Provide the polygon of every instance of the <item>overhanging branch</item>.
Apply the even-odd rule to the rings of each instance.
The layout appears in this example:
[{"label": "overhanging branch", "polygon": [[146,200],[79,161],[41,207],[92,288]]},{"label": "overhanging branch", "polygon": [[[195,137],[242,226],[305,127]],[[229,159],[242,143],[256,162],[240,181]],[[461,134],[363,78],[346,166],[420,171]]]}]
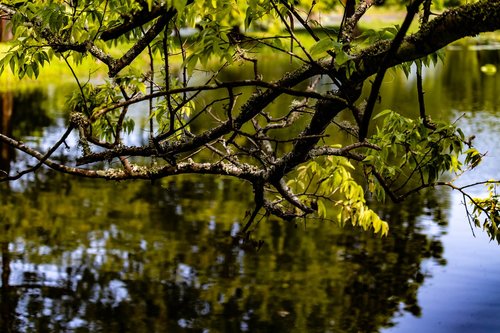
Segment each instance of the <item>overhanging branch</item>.
[{"label": "overhanging branch", "polygon": [[115,39],[129,32],[134,29],[139,27],[149,22],[154,20],[163,14],[167,9],[163,6],[158,6],[153,8],[149,11],[145,8],[137,13],[133,13],[130,17],[122,23],[118,25],[103,31],[99,36],[101,40],[107,41]]}]

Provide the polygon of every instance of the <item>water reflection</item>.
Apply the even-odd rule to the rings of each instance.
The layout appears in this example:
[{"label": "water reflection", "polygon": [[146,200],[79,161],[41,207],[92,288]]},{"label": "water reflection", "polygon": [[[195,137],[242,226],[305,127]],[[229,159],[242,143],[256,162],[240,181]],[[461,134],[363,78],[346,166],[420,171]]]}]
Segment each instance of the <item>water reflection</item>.
[{"label": "water reflection", "polygon": [[[446,265],[451,255],[444,256],[443,238],[448,231],[450,201],[447,192],[426,192],[412,198],[403,204],[374,207],[391,225],[390,236],[384,239],[332,224],[306,220],[295,225],[269,219],[263,220],[252,238],[264,242],[259,252],[252,246],[235,246],[230,236],[237,231],[251,200],[251,190],[241,183],[208,177],[178,177],[155,182],[116,183],[70,178],[44,169],[21,187],[2,184],[0,202],[0,243],[2,275],[0,293],[0,332],[173,332],[182,331],[205,332],[376,332],[396,324],[394,319],[406,313],[419,317],[423,312],[419,297],[420,287],[432,278],[435,267]],[[428,71],[426,99],[433,117],[455,118],[458,114],[452,112],[456,97],[443,91],[476,91],[479,97],[464,98],[461,103],[481,103],[485,109],[499,97],[487,93],[498,80],[498,74],[489,81],[462,80],[460,84],[469,84],[471,88],[456,87],[446,67],[443,77]],[[43,134],[33,132],[41,128],[47,132],[59,122],[48,106],[35,110],[37,126],[30,127],[33,119],[29,111],[48,97],[39,91],[39,95],[13,100],[13,113],[9,120],[15,135],[33,137]],[[386,85],[381,107],[392,105],[406,112],[418,112],[407,108],[415,94],[414,85],[403,85],[399,74],[394,74],[392,83]],[[448,56],[453,66],[460,64],[453,54]],[[7,160],[17,168],[20,161]],[[17,108],[24,101],[30,104]]]},{"label": "water reflection", "polygon": [[[8,136],[12,136],[12,125],[13,103],[13,96],[11,92],[4,92],[0,94],[0,133]],[[9,174],[10,170],[10,162],[13,158],[13,149],[10,147],[0,142],[0,176],[3,174]]]},{"label": "water reflection", "polygon": [[451,102],[452,107],[459,110],[487,110],[490,112],[497,112],[500,104],[500,97],[498,93],[500,90],[500,76],[497,74],[488,74],[481,70],[482,66],[491,65],[498,67],[500,63],[500,51],[498,47],[495,49],[484,50],[480,52],[469,49],[455,50],[447,53],[447,60],[453,63],[454,67],[448,66],[443,74],[444,92],[448,97]]},{"label": "water reflection", "polygon": [[[49,109],[47,103],[47,95],[44,89],[38,88],[14,92],[8,91],[0,92],[0,133],[15,138],[21,138],[26,141],[40,141],[43,134],[42,130],[47,127],[54,124],[54,120],[49,113]],[[15,160],[15,150],[0,142],[0,174],[9,174],[11,169],[11,162]]]},{"label": "water reflection", "polygon": [[[153,184],[140,182],[128,184],[98,183],[72,179],[70,190],[36,183],[26,191],[37,196],[12,192],[2,199],[1,221],[4,232],[2,237],[2,304],[8,304],[9,311],[3,312],[2,330],[62,332],[78,328],[94,331],[116,332],[169,331],[181,328],[191,328],[196,331],[207,329],[224,332],[253,331],[339,331],[374,331],[391,323],[392,316],[402,308],[415,314],[420,313],[416,292],[428,274],[421,264],[425,258],[442,261],[439,235],[430,237],[424,233],[425,229],[416,219],[415,205],[408,205],[401,216],[401,207],[394,207],[384,212],[389,218],[400,221],[388,239],[381,240],[354,230],[342,230],[333,225],[318,223],[294,226],[271,220],[262,222],[256,237],[265,241],[260,253],[234,246],[228,236],[251,197],[240,185],[225,180],[191,179]],[[52,184],[64,184],[68,180],[62,175],[49,175]],[[420,196],[421,207],[437,205]],[[197,195],[193,185],[204,189],[204,196]],[[176,213],[178,205],[184,208],[181,215]]]}]

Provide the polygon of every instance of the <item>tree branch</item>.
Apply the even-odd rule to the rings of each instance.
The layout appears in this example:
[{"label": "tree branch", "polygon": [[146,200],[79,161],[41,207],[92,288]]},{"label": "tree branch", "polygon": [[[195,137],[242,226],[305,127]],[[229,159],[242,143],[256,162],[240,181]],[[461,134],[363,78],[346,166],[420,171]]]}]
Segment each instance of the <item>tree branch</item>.
[{"label": "tree branch", "polygon": [[145,8],[138,12],[133,14],[126,20],[122,23],[118,25],[103,31],[99,36],[101,40],[106,41],[112,40],[117,38],[130,31],[158,18],[160,16],[167,10],[165,6],[156,6],[149,11]]},{"label": "tree branch", "polygon": [[465,37],[474,36],[482,32],[494,31],[500,29],[500,1],[497,0],[493,1],[483,0],[477,2],[464,5],[444,11],[442,14],[437,16],[427,24],[423,25],[418,32],[409,36],[405,37],[394,56],[389,58],[387,56],[391,43],[390,41],[381,41],[361,51],[353,60],[358,70],[352,73],[350,80],[354,82],[362,82],[377,72],[385,58],[387,67],[393,67],[402,63],[415,60],[424,57],[437,51],[453,42]]},{"label": "tree branch", "polygon": [[286,86],[283,81],[272,83],[260,80],[244,80],[240,81],[218,82],[214,84],[209,84],[197,86],[191,86],[172,89],[165,91],[160,91],[146,95],[139,95],[133,98],[116,103],[100,110],[94,112],[90,120],[93,122],[105,114],[118,108],[153,99],[160,97],[177,94],[183,94],[189,92],[198,92],[222,89],[226,89],[244,87],[258,87],[267,88],[272,91],[274,91],[279,94],[277,95],[284,94],[297,97],[302,97],[318,99],[322,100],[339,101],[345,102],[342,98],[331,94],[323,94],[308,90],[307,91],[295,89]]},{"label": "tree branch", "polygon": [[400,29],[391,43],[389,48],[380,65],[380,67],[374,80],[370,94],[368,98],[361,124],[360,123],[359,136],[360,142],[366,138],[370,121],[379,93],[386,70],[390,67],[390,60],[397,52],[417,12],[420,5],[424,0],[415,0],[408,7],[408,12]]},{"label": "tree branch", "polygon": [[[9,176],[1,177],[0,175],[0,182],[16,180],[27,174],[35,171],[43,165],[52,155],[60,146],[67,138],[74,128],[74,126],[70,125],[60,139],[56,142],[52,148],[47,151],[47,153],[39,158],[39,162],[34,166],[22,171],[17,174],[13,176]],[[13,145],[19,144],[19,142],[16,143],[15,141],[7,137],[0,133],[0,140],[12,146]]]},{"label": "tree branch", "polygon": [[177,11],[171,8],[161,15],[153,25],[132,47],[119,59],[109,67],[109,71],[108,75],[111,77],[115,77],[120,71],[131,63],[149,44],[165,27],[168,24],[172,17],[176,15]]},{"label": "tree branch", "polygon": [[349,43],[352,41],[355,28],[358,22],[370,7],[374,4],[374,0],[361,0],[355,11],[352,16],[346,18],[346,19],[341,31],[341,41],[345,43]]}]

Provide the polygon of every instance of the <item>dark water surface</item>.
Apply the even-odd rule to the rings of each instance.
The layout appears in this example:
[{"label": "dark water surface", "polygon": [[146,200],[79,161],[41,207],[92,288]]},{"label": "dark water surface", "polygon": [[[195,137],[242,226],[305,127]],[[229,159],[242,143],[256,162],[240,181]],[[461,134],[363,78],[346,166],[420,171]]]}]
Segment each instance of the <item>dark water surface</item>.
[{"label": "dark water surface", "polygon": [[[118,183],[72,178],[44,170],[13,183],[2,185],[0,197],[0,249],[1,255],[0,332],[492,332],[500,331],[500,246],[489,242],[482,230],[470,230],[459,195],[441,190],[423,193],[400,205],[386,205],[375,209],[391,224],[390,235],[382,240],[360,230],[342,229],[335,224],[315,222],[290,224],[272,219],[262,220],[253,238],[265,241],[261,249],[233,246],[230,236],[238,232],[252,198],[251,189],[243,184],[223,178],[182,176],[155,182],[130,182]],[[486,64],[500,65],[499,50],[460,50],[448,50],[446,67],[426,70],[425,86],[428,109],[434,118],[457,119],[468,136],[475,133],[477,147],[489,153],[482,166],[461,181],[468,182],[498,177],[500,160],[500,123],[498,119],[500,96],[500,75],[485,75],[480,68]],[[57,139],[66,120],[60,117],[65,87],[51,87],[2,94],[2,120],[10,103],[14,106],[9,124],[2,124],[2,132],[11,132],[29,143],[46,149]],[[398,73],[390,72],[384,86],[383,106],[416,115],[414,77],[407,83]],[[22,168],[32,162],[2,147],[2,152],[11,162],[0,167]],[[135,139],[139,142],[147,135],[139,132]],[[58,154],[62,160],[68,152],[63,149]]]}]

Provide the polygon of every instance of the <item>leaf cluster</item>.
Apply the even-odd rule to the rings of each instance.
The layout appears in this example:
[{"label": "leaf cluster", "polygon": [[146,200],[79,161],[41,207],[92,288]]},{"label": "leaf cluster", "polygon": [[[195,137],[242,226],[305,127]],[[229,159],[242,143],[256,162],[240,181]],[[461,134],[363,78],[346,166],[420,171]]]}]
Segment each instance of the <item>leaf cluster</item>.
[{"label": "leaf cluster", "polygon": [[351,173],[355,168],[347,158],[339,156],[330,156],[314,161],[302,166],[298,167],[297,173],[287,184],[293,188],[296,193],[300,193],[304,200],[313,200],[318,208],[317,213],[319,218],[326,219],[331,219],[337,221],[341,226],[350,223],[354,226],[360,226],[365,230],[372,229],[376,233],[380,233],[382,236],[387,234],[389,227],[387,222],[381,220],[379,216],[373,211],[367,207],[364,190],[353,177]]},{"label": "leaf cluster", "polygon": [[[390,110],[386,110],[379,113],[374,119],[384,117],[382,124],[376,128],[376,132],[369,140],[381,148],[380,151],[367,151],[364,163],[375,168],[384,179],[392,186],[396,186],[400,192],[415,179],[420,181],[421,185],[434,183],[444,174],[448,172],[458,173],[469,167],[474,167],[479,161],[481,155],[473,147],[465,151],[466,139],[461,129],[452,124],[444,122],[436,122],[431,129],[423,119],[410,119]],[[465,161],[461,160],[462,153],[466,154]]]}]

